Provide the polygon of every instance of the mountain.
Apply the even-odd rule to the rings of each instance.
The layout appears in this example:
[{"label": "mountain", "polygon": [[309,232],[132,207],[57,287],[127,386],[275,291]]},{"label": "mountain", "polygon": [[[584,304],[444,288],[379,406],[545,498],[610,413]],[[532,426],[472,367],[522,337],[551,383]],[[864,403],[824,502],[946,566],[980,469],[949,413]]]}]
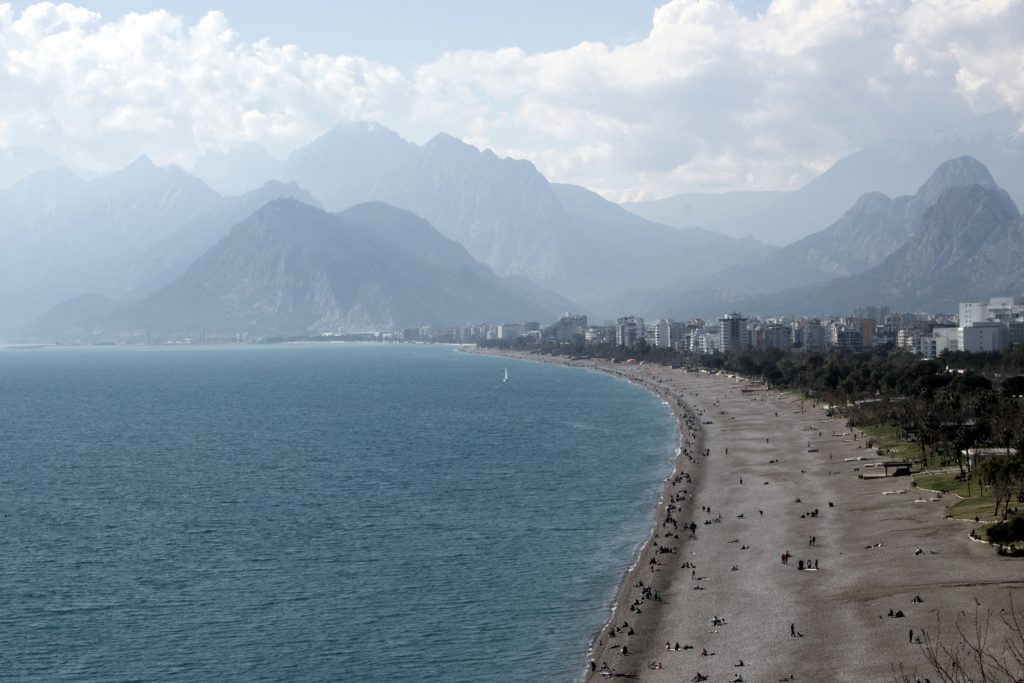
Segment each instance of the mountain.
[{"label": "mountain", "polygon": [[274,158],[264,147],[256,143],[246,143],[228,152],[209,151],[197,160],[192,169],[192,174],[199,178],[219,193],[225,195],[237,195],[244,194],[261,186],[270,181],[283,179],[285,172],[285,162]]},{"label": "mountain", "polygon": [[1020,295],[1024,288],[1024,222],[1009,194],[1000,189],[981,185],[948,188],[925,213],[919,230],[909,241],[874,268],[855,276],[834,280],[823,286],[782,293],[754,306],[805,312],[842,312],[858,306],[883,303],[897,310],[942,312],[955,311],[959,302],[986,299],[992,296]]},{"label": "mountain", "polygon": [[7,188],[35,173],[44,170],[64,167],[64,163],[58,158],[40,149],[32,147],[11,147],[0,149],[0,189]]},{"label": "mountain", "polygon": [[60,302],[19,329],[17,335],[19,339],[57,343],[76,342],[92,338],[102,332],[97,321],[121,308],[118,302],[95,293],[85,293]]},{"label": "mountain", "polygon": [[[934,227],[940,200],[945,214],[950,214],[952,204],[968,197],[951,191],[973,188],[998,196],[1007,215],[1015,215],[1016,209],[1008,194],[997,186],[985,166],[971,157],[961,157],[941,163],[914,195],[891,199],[877,192],[862,196],[840,220],[819,232],[768,255],[763,263],[726,269],[709,279],[686,281],[652,299],[645,309],[648,315],[669,315],[680,317],[715,315],[732,308],[761,313],[798,312],[812,314],[837,313],[852,309],[851,301],[858,301],[857,306],[869,304],[948,304],[939,293],[947,272],[960,273],[954,260],[913,269],[896,254],[930,253],[921,242]],[[974,276],[961,272],[949,286],[952,298],[965,296],[958,278]],[[976,236],[987,232],[982,229],[967,234]],[[905,273],[908,279],[898,278],[897,273]],[[987,297],[983,288],[977,294]]]},{"label": "mountain", "polygon": [[191,263],[225,236],[233,226],[275,199],[290,198],[318,208],[322,208],[318,201],[310,194],[293,182],[269,181],[261,187],[238,196],[224,197],[217,207],[185,222],[168,235],[156,241],[130,263],[130,280],[138,284],[131,293],[135,296],[151,292],[180,275]]},{"label": "mountain", "polygon": [[753,240],[734,240],[706,230],[690,229],[679,230],[638,217],[580,187],[553,185],[528,161],[503,158],[442,133],[422,145],[411,143],[381,125],[365,122],[343,122],[288,156],[283,176],[301,184],[329,210],[338,211],[360,202],[379,201],[413,212],[431,222],[443,235],[464,245],[471,255],[505,278],[525,279],[580,303],[594,316],[621,314],[622,307],[674,282],[683,271],[702,275],[730,264],[757,261],[769,250]]},{"label": "mountain", "polygon": [[417,159],[419,148],[401,138],[397,133],[375,123],[358,121],[339,123],[332,129],[309,144],[291,153],[286,162],[285,177],[298,183],[314,194],[328,210],[339,211],[358,203],[373,200],[387,200],[382,191],[381,185],[385,179],[399,172]]},{"label": "mountain", "polygon": [[173,282],[95,324],[108,335],[123,337],[147,333],[159,338],[203,331],[211,334],[296,335],[392,329],[425,325],[461,325],[473,321],[503,319],[551,319],[555,313],[521,296],[485,267],[472,259],[463,247],[439,234],[429,223],[411,213],[380,203],[361,204],[334,215],[293,199],[276,199],[236,226]]},{"label": "mountain", "polygon": [[129,166],[110,175],[85,182],[65,169],[51,169],[34,174],[0,194],[0,325],[11,326],[32,317],[58,301],[87,291],[116,296],[131,287],[127,264],[153,243],[185,222],[211,210],[222,199],[205,184],[178,168],[157,168],[144,156]]},{"label": "mountain", "polygon": [[360,201],[380,201],[414,212],[434,225],[442,234],[463,244],[471,255],[503,277],[525,278],[578,302],[594,317],[617,315],[631,292],[646,292],[669,285],[683,272],[704,275],[727,265],[757,261],[769,249],[753,240],[739,240],[696,229],[678,230],[640,218],[582,188],[553,185],[528,161],[504,158],[441,133],[422,146],[405,141],[393,131],[373,123],[341,123],[287,158],[285,176],[309,190],[329,210],[340,210]]},{"label": "mountain", "polygon": [[199,179],[176,167],[157,167],[145,156],[113,174],[86,181],[64,168],[41,170],[0,193],[0,332],[5,335],[59,302],[87,291],[116,300],[131,294],[137,297],[166,283],[226,234],[231,227],[268,202],[279,197],[292,197],[316,205],[316,199],[294,184],[272,182],[238,197],[222,197]]},{"label": "mountain", "polygon": [[1005,189],[1018,201],[1024,201],[1024,177],[1018,172],[1024,162],[1024,136],[1008,137],[994,131],[949,140],[892,142],[856,152],[840,160],[824,173],[797,190],[786,192],[734,192],[714,194],[686,193],[652,201],[625,203],[624,208],[652,220],[677,227],[698,226],[728,235],[741,236],[750,234],[769,243],[787,245],[837,220],[858,197],[874,191],[893,196],[909,194],[943,160],[966,155],[974,156],[987,166]]},{"label": "mountain", "polygon": [[[871,269],[908,242],[922,227],[923,216],[949,188],[977,185],[994,190],[998,188],[985,166],[971,157],[960,157],[941,163],[914,195],[891,198],[877,192],[864,195],[837,221],[830,226],[768,255],[762,263],[726,269],[712,279],[718,287],[727,286],[726,291],[711,289],[706,279],[682,280],[651,303],[652,313],[670,309],[680,314],[679,300],[700,300],[718,309],[726,302],[733,306],[742,306],[744,299],[827,282],[835,278],[851,275]],[[707,315],[706,309],[692,315]]]}]

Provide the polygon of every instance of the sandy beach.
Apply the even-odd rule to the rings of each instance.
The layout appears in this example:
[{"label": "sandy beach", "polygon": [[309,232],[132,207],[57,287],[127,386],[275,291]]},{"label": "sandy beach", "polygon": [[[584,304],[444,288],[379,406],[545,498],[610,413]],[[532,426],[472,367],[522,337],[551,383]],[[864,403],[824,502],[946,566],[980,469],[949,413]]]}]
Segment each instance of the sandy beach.
[{"label": "sandy beach", "polygon": [[581,675],[586,681],[625,676],[642,681],[690,681],[699,674],[711,681],[891,681],[893,664],[930,677],[919,638],[925,628],[934,635],[938,613],[948,629],[959,610],[998,612],[1024,584],[1024,565],[968,537],[975,524],[946,518],[946,506],[955,501],[915,489],[909,477],[862,479],[859,474],[873,474],[884,459],[865,447],[864,434],[847,429],[844,420],[827,418],[823,407],[737,378],[687,372],[658,365],[633,365],[510,354],[526,359],[559,362],[611,373],[643,386],[669,402],[680,421],[681,451],[652,522],[654,526],[633,570],[623,579],[609,623],[595,639],[590,657],[596,670]]}]

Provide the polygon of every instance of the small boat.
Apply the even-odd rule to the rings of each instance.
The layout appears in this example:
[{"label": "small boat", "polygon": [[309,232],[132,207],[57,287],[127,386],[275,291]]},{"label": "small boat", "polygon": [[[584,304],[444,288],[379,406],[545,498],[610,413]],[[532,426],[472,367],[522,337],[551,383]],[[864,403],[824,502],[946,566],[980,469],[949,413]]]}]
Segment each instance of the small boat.
[{"label": "small boat", "polygon": [[507,383],[509,381],[507,368],[504,369],[504,374],[503,383]]}]

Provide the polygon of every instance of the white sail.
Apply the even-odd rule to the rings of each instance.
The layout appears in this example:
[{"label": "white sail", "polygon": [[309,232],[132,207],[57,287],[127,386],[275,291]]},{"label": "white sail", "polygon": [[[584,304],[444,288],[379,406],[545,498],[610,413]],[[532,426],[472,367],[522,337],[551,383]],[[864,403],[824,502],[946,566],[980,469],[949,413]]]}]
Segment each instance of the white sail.
[{"label": "white sail", "polygon": [[503,382],[507,383],[508,381],[508,372],[506,367],[504,370],[504,375]]}]

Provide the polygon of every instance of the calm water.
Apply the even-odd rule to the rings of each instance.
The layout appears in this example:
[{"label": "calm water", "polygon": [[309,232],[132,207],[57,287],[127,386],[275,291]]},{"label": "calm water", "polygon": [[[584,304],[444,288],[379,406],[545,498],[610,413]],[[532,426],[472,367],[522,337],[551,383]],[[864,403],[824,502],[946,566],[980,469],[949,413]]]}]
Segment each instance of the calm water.
[{"label": "calm water", "polygon": [[[641,389],[596,373],[457,353],[449,347],[313,346],[0,350],[0,678],[40,680],[108,680],[573,681],[584,668],[587,643],[605,619],[618,578],[653,522],[653,509],[674,443],[672,418],[665,407]],[[499,381],[507,365],[511,382]]]}]

